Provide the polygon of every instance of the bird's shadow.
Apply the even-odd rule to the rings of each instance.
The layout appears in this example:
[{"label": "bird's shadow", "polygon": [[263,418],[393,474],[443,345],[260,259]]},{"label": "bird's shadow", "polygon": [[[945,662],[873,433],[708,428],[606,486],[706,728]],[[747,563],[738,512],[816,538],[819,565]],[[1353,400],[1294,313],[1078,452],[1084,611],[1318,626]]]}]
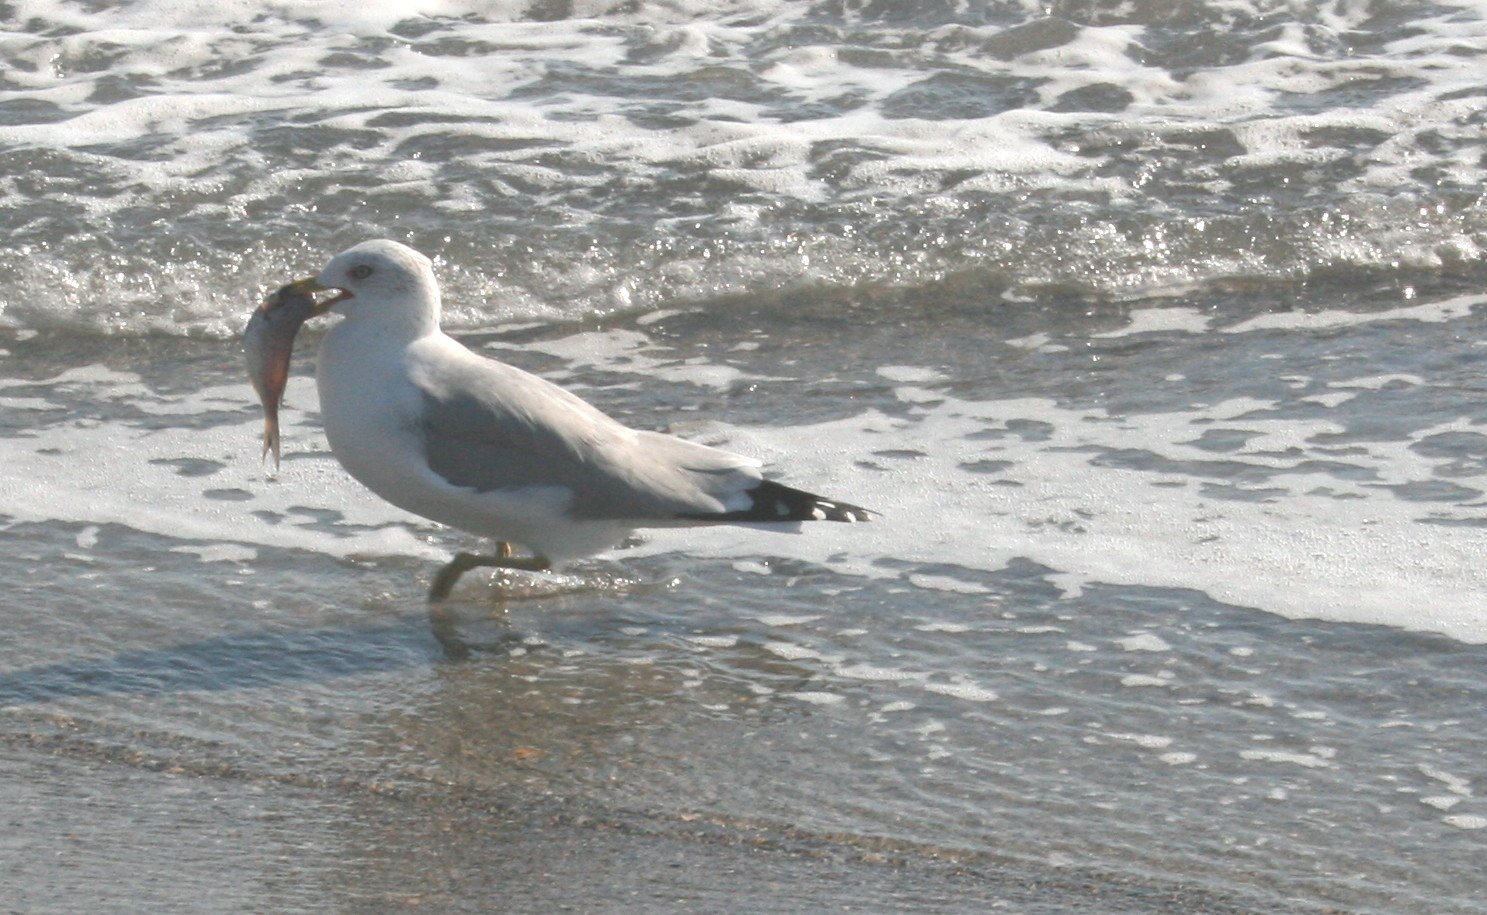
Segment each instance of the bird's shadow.
[{"label": "bird's shadow", "polygon": [[459,640],[458,633],[430,618],[412,616],[387,623],[320,628],[305,630],[263,630],[222,635],[164,647],[120,652],[116,655],[37,665],[0,673],[0,706],[40,703],[67,698],[109,696],[152,696],[194,691],[224,691],[258,688],[294,682],[316,682],[357,675],[429,667],[447,660],[462,660],[470,655],[470,646]]}]

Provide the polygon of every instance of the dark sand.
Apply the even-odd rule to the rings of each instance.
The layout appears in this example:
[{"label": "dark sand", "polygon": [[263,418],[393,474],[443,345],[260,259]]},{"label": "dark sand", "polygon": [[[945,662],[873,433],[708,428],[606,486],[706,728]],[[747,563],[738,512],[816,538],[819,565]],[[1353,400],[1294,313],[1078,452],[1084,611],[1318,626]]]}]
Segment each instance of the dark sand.
[{"label": "dark sand", "polygon": [[527,912],[640,910],[653,911],[1188,912],[1237,912],[1258,910],[1193,888],[1135,881],[1075,868],[1032,869],[976,854],[685,816],[666,818],[539,798],[509,797],[438,786],[412,790],[368,783],[317,784],[315,777],[268,777],[219,765],[198,772],[129,750],[113,750],[58,734],[10,735],[0,753],[0,778],[5,786],[0,895],[12,912],[379,911]]}]

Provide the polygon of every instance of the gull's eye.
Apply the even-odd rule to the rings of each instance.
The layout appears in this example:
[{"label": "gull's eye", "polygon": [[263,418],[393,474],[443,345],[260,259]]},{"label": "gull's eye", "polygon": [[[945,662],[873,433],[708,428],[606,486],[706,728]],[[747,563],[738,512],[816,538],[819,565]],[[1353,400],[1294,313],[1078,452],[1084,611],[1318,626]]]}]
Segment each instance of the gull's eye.
[{"label": "gull's eye", "polygon": [[364,264],[358,265],[350,269],[349,274],[350,277],[358,280],[365,279],[373,273],[373,267]]}]

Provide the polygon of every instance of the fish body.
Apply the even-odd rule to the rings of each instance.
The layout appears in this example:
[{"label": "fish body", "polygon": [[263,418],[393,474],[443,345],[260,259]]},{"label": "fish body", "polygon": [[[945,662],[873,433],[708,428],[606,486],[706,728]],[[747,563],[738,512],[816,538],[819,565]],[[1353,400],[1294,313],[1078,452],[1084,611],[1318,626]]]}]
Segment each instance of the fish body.
[{"label": "fish body", "polygon": [[280,443],[278,413],[288,379],[294,339],[303,323],[316,313],[316,303],[311,293],[294,284],[282,287],[267,297],[254,312],[244,332],[244,350],[249,379],[264,409],[263,458],[272,452],[276,471],[280,463]]}]

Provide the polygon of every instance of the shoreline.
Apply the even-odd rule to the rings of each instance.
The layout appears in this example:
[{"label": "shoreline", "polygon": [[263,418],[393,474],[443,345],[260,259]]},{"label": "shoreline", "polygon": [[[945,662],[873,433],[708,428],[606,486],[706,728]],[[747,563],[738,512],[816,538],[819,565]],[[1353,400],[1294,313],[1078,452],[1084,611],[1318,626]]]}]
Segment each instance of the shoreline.
[{"label": "shoreline", "polygon": [[[0,768],[11,807],[29,813],[10,830],[11,866],[0,873],[0,893],[21,911],[96,911],[116,906],[169,911],[211,908],[485,911],[623,910],[877,911],[887,907],[920,911],[970,912],[1010,906],[1022,911],[1252,912],[1260,906],[1217,891],[1080,866],[1038,868],[1023,862],[998,861],[986,853],[924,848],[870,837],[817,834],[784,826],[734,823],[705,815],[609,811],[595,804],[542,797],[517,799],[485,790],[434,785],[394,787],[350,779],[330,783],[222,767],[214,771],[73,739],[11,733],[0,736]],[[65,859],[47,851],[66,847]],[[227,871],[236,879],[214,884]]]}]

